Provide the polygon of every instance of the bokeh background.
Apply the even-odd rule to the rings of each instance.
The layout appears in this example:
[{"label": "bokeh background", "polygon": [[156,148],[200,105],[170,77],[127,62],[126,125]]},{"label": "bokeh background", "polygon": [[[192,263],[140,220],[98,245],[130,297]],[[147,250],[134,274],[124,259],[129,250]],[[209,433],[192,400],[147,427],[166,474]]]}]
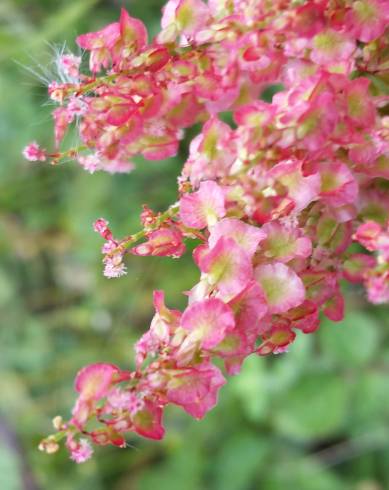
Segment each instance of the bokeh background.
[{"label": "bokeh background", "polygon": [[148,326],[152,313],[151,293],[154,288],[165,289],[170,307],[184,306],[183,292],[197,280],[197,270],[188,257],[178,261],[162,258],[128,258],[128,276],[115,280],[104,279],[101,273],[100,239],[92,230],[91,224],[97,217],[106,216],[118,236],[137,231],[142,202],[162,211],[175,199],[175,180],[188,149],[185,141],[177,158],[160,163],[141,162],[132,174],[111,176],[103,173],[89,175],[72,162],[58,167],[23,162],[20,149],[33,138],[47,147],[52,147],[52,129],[44,79],[51,79],[53,53],[65,43],[73,50],[75,35],[98,28],[117,19],[121,4],[146,22],[153,34],[158,30],[162,0],[103,1],[95,0],[0,0],[0,302],[0,490],[330,490],[384,490],[389,488],[389,308],[367,306],[362,289],[348,290],[348,312],[345,321],[338,325],[325,321],[316,336],[301,336],[287,354],[266,359],[252,357],[245,363],[241,375],[232,379],[222,391],[219,405],[201,423],[192,420],[180,410],[172,408],[166,412],[167,439],[158,443],[132,438],[128,449],[100,448],[91,462],[78,466],[70,461],[64,450],[50,457],[37,451],[38,441],[51,430],[51,419],[58,414],[67,416],[74,400],[73,379],[78,369],[89,362],[106,361],[126,367],[132,366],[132,343]]}]

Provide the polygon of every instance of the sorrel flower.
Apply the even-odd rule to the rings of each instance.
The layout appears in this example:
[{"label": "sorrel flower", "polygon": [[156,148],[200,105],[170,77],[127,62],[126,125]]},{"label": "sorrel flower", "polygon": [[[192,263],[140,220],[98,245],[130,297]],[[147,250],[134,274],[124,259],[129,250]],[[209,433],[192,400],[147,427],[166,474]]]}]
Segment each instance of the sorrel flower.
[{"label": "sorrel flower", "polygon": [[[297,2],[249,0],[168,0],[163,10],[161,32],[150,42],[144,25],[122,9],[119,21],[77,38],[78,45],[89,53],[90,74],[80,71],[80,58],[65,52],[57,61],[59,77],[49,85],[49,96],[60,105],[54,111],[54,151],[50,154],[33,142],[22,152],[29,161],[74,159],[87,171],[127,172],[133,169],[132,157],[141,155],[147,160],[161,160],[176,154],[185,129],[197,123],[202,127],[190,144],[188,157],[178,181],[177,202],[160,214],[145,206],[141,214],[142,230],[122,239],[115,238],[105,219],[99,218],[93,226],[103,239],[104,275],[116,278],[126,273],[125,255],[180,257],[185,251],[185,241],[197,240],[192,258],[199,270],[199,280],[188,293],[188,304],[183,312],[166,307],[163,291],[154,292],[155,313],[149,329],[135,345],[135,370],[129,371],[102,362],[81,369],[74,385],[79,395],[68,423],[57,417],[54,422],[57,433],[43,440],[39,448],[53,454],[63,438],[73,460],[81,463],[93,454],[90,444],[126,446],[125,436],[132,432],[156,440],[164,436],[163,415],[166,404],[177,404],[195,418],[201,418],[216,405],[219,391],[227,380],[213,361],[222,360],[228,375],[236,375],[247,355],[283,354],[299,335],[312,333],[320,327],[320,313],[337,322],[345,315],[341,280],[364,284],[371,303],[389,302],[389,134],[388,103],[389,3],[383,0],[333,1],[328,0]],[[76,123],[81,141],[77,148],[59,150],[69,125]],[[260,100],[263,90],[276,83],[278,90],[270,102]]]},{"label": "sorrel flower", "polygon": [[36,142],[32,142],[24,148],[23,152],[23,156],[29,161],[45,161],[47,157],[46,154],[45,150],[41,149],[41,148]]}]

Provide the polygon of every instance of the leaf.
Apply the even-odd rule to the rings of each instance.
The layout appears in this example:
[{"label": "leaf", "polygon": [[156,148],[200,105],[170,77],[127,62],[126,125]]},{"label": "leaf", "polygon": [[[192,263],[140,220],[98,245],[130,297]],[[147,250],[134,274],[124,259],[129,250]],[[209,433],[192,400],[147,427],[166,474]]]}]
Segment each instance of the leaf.
[{"label": "leaf", "polygon": [[252,421],[257,422],[265,418],[270,400],[267,388],[265,366],[265,361],[261,358],[256,356],[252,356],[245,360],[239,375],[230,380],[230,389],[240,401],[244,412],[248,419]]},{"label": "leaf", "polygon": [[384,426],[389,415],[389,379],[386,373],[378,372],[364,372],[360,377],[354,387],[353,401],[348,420],[349,431],[353,434],[364,434],[368,431]]},{"label": "leaf", "polygon": [[266,440],[258,433],[242,431],[231,438],[224,444],[214,463],[215,484],[214,488],[226,490],[245,490],[251,487],[250,483],[259,475],[266,463],[265,458],[268,451],[268,445]]},{"label": "leaf", "polygon": [[328,437],[341,430],[345,422],[348,410],[349,397],[347,387],[343,380],[338,378],[331,374],[316,373],[312,372],[299,379],[294,386],[280,401],[280,406],[275,410],[274,417],[275,426],[281,433],[293,438],[303,440],[308,440]]},{"label": "leaf", "polygon": [[193,445],[185,443],[185,447],[176,447],[174,452],[170,453],[166,463],[155,466],[151,469],[143,474],[140,479],[136,488],[140,490],[198,490],[202,488],[201,481],[202,467],[205,460],[201,454],[199,445]]},{"label": "leaf", "polygon": [[324,320],[319,331],[319,336],[321,343],[323,353],[328,360],[346,367],[355,366],[361,366],[365,365],[376,356],[379,339],[378,325],[374,317],[365,313],[353,311],[348,313],[343,321],[336,324],[328,321]]},{"label": "leaf", "polygon": [[346,490],[347,487],[339,480],[335,474],[327,470],[312,458],[300,458],[291,455],[287,461],[280,461],[266,477],[265,482],[262,488],[268,490],[295,490]]}]

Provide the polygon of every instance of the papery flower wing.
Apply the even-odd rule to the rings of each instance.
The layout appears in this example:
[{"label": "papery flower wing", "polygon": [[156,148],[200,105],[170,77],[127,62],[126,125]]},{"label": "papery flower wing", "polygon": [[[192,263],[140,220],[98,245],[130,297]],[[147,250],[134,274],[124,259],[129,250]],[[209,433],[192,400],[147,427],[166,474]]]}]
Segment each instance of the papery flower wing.
[{"label": "papery flower wing", "polygon": [[208,283],[218,289],[222,298],[227,301],[230,300],[244,289],[252,279],[253,269],[250,259],[246,252],[233,239],[221,237],[216,244],[209,252],[202,255],[199,259],[199,266],[201,271],[206,274]]},{"label": "papery flower wing", "polygon": [[106,395],[114,379],[120,372],[119,368],[117,366],[110,364],[98,363],[96,364],[92,364],[85,367],[79,371],[75,380],[75,390],[85,399],[94,399],[96,400]]},{"label": "papery flower wing", "polygon": [[302,281],[296,273],[292,269],[281,263],[276,263],[258,266],[255,270],[254,274],[255,278],[264,291],[269,311],[269,313],[278,314],[283,313],[301,304],[305,298],[305,289]]},{"label": "papery flower wing", "polygon": [[246,252],[249,257],[253,256],[257,249],[259,244],[266,236],[265,232],[261,229],[247,224],[242,221],[235,218],[224,218],[215,224],[211,229],[209,240],[209,245],[211,248],[215,246],[218,240],[223,237],[232,239]]},{"label": "papery flower wing", "polygon": [[200,419],[217,404],[218,393],[220,388],[226,383],[226,381],[220,370],[215,366],[211,364],[205,363],[188,372],[173,374],[167,386],[167,397],[169,401],[180,406],[187,412],[195,418]]},{"label": "papery flower wing", "polygon": [[198,341],[203,349],[211,349],[224,339],[226,333],[234,328],[235,324],[233,313],[230,307],[217,298],[204,299],[206,300],[193,303],[184,311],[181,320],[181,326],[185,329],[191,332],[190,336],[194,342]]},{"label": "papery flower wing", "polygon": [[212,181],[205,181],[200,184],[199,190],[191,194],[185,194],[180,201],[180,216],[184,224],[189,227],[199,229],[214,225],[218,220],[220,218],[224,217],[226,212],[225,207],[225,200],[223,191],[218,184]]}]

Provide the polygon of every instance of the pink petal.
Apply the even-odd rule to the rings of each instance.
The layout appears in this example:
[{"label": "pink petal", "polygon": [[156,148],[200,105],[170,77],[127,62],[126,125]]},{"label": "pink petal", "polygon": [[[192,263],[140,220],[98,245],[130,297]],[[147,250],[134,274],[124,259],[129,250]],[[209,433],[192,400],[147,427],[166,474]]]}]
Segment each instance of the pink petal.
[{"label": "pink petal", "polygon": [[348,204],[355,204],[358,196],[358,184],[349,168],[341,162],[334,162],[320,166],[321,184],[321,194],[323,201],[334,207],[339,207]]},{"label": "pink petal", "polygon": [[251,262],[247,254],[233,239],[221,237],[217,242],[215,246],[206,254],[202,254],[199,258],[199,266],[201,271],[207,274],[207,281],[218,289],[223,299],[228,301],[241,292],[248,284],[252,278],[253,270]]},{"label": "pink petal", "polygon": [[97,363],[86,366],[77,373],[75,381],[75,390],[85,399],[94,399],[96,400],[106,395],[113,381],[115,375],[120,373],[119,367],[111,364]]},{"label": "pink petal", "polygon": [[297,306],[303,302],[305,298],[305,289],[302,281],[292,269],[281,263],[273,263],[275,264],[261,265],[255,269],[254,274],[256,279],[264,291],[270,313],[276,314],[283,313]]},{"label": "pink petal", "polygon": [[193,339],[200,342],[201,347],[205,349],[211,349],[224,339],[226,333],[234,328],[235,324],[234,316],[230,307],[217,298],[212,298],[191,304],[184,312],[181,319],[181,326],[194,334]]},{"label": "pink petal", "polygon": [[218,240],[223,237],[233,239],[248,255],[251,258],[257,250],[258,244],[267,236],[262,229],[249,225],[238,219],[234,218],[224,218],[211,228],[211,231],[209,239],[209,245],[211,248],[215,246]]},{"label": "pink petal", "polygon": [[161,440],[163,437],[165,432],[164,428],[162,424],[162,419],[163,411],[161,407],[155,404],[148,401],[145,401],[143,408],[136,412],[132,419],[134,424],[134,428],[137,433],[142,436],[148,438],[156,440]]},{"label": "pink petal", "polygon": [[262,227],[263,232],[267,235],[266,239],[261,243],[261,250],[265,257],[286,263],[295,258],[306,258],[312,253],[312,244],[310,239],[302,234],[301,230],[280,224],[280,222],[274,221],[273,222],[267,223]]},{"label": "pink petal", "polygon": [[243,291],[229,303],[235,314],[236,327],[247,335],[256,337],[257,335],[260,321],[267,313],[268,309],[265,295],[261,287],[253,280]]},{"label": "pink petal", "polygon": [[210,181],[201,182],[199,190],[191,194],[185,194],[180,201],[180,216],[184,224],[189,227],[199,229],[214,225],[217,222],[218,218],[222,218],[226,214],[224,193],[217,183]]},{"label": "pink petal", "polygon": [[316,63],[326,65],[335,64],[340,61],[347,60],[356,48],[354,41],[338,31],[328,29],[321,32],[313,38],[313,47],[311,55],[311,59]]},{"label": "pink petal", "polygon": [[227,382],[221,372],[217,367],[211,364],[203,364],[194,369],[189,372],[175,375],[168,384],[167,391],[167,397],[169,401],[183,407],[183,409],[195,418],[200,419],[217,404],[218,393],[220,388]]},{"label": "pink petal", "polygon": [[269,176],[277,180],[288,189],[288,194],[296,202],[296,212],[300,211],[309,205],[313,201],[318,199],[320,191],[320,175],[317,173],[305,176],[302,170],[302,162],[290,159],[279,163],[272,168],[269,173]]},{"label": "pink petal", "polygon": [[387,0],[360,0],[357,2],[352,2],[350,10],[346,13],[345,20],[346,25],[352,34],[360,41],[367,43],[376,39],[382,35],[386,29],[389,18],[389,5]]},{"label": "pink petal", "polygon": [[128,56],[128,50],[131,49],[132,53],[136,53],[140,51],[147,43],[148,34],[145,25],[138,19],[131,17],[123,7],[121,10],[121,14],[119,23],[120,27],[121,40],[126,50]]}]

